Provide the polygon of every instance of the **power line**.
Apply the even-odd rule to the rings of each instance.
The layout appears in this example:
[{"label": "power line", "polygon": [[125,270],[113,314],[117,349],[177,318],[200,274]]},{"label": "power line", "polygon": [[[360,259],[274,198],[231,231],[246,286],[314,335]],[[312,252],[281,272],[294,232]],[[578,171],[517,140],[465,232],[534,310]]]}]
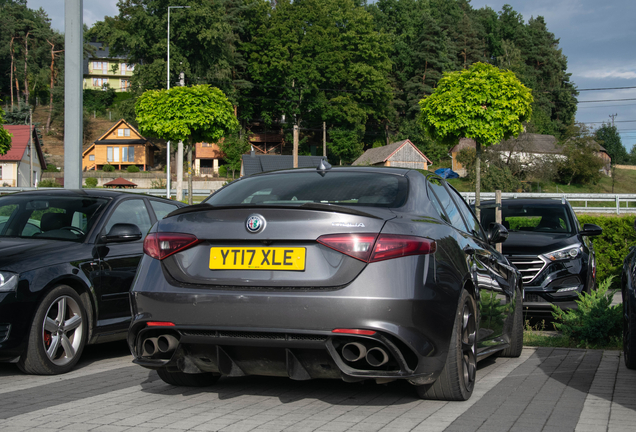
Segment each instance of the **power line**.
[{"label": "power line", "polygon": [[624,101],[635,101],[636,99],[636,98],[629,98],[627,99],[619,99],[603,100],[599,100],[593,101],[595,100],[589,101],[578,101],[578,103],[592,103],[605,102]]}]

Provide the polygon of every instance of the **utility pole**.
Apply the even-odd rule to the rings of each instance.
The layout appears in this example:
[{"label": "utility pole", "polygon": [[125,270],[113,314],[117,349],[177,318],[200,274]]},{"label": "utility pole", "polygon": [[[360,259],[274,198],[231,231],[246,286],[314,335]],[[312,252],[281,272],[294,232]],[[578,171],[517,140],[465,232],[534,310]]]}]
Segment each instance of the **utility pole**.
[{"label": "utility pole", "polygon": [[83,0],[65,0],[65,59],[64,118],[64,189],[82,189],[82,163],[81,159],[83,138],[83,95],[82,90],[83,72]]},{"label": "utility pole", "polygon": [[[180,140],[178,144],[177,157],[176,163],[177,165],[177,184],[176,199],[180,202],[183,198],[183,167],[184,151],[183,142]],[[185,86],[184,72],[180,72],[180,77],[179,86]]]},{"label": "utility pole", "polygon": [[299,129],[298,125],[294,125],[293,130],[293,168],[298,168],[298,157],[299,137]]},{"label": "utility pole", "polygon": [[33,161],[33,141],[32,136],[33,138],[32,116],[32,109],[29,109],[29,127],[30,125],[29,134],[29,139],[30,171],[30,187],[34,187]]},{"label": "utility pole", "polygon": [[326,122],[323,122],[323,156],[325,159],[327,155],[326,146]]},{"label": "utility pole", "polygon": [[614,121],[615,117],[619,114],[613,114],[608,116],[612,119],[612,127],[614,127]]}]

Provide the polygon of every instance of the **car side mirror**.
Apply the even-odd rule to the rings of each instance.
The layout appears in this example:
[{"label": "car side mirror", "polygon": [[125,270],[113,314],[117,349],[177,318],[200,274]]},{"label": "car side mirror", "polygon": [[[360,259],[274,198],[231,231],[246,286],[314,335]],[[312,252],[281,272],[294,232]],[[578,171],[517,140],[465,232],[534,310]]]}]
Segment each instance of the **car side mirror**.
[{"label": "car side mirror", "polygon": [[583,224],[583,229],[580,233],[580,235],[585,236],[597,236],[602,234],[602,228],[599,226],[595,224]]},{"label": "car side mirror", "polygon": [[125,223],[118,223],[113,225],[108,234],[104,235],[100,237],[101,242],[105,243],[112,242],[126,242],[139,240],[142,238],[142,234],[140,230],[137,225],[133,224]]},{"label": "car side mirror", "polygon": [[509,233],[507,229],[501,224],[493,222],[489,226],[487,233],[488,239],[489,244],[495,244],[504,242],[508,237]]}]

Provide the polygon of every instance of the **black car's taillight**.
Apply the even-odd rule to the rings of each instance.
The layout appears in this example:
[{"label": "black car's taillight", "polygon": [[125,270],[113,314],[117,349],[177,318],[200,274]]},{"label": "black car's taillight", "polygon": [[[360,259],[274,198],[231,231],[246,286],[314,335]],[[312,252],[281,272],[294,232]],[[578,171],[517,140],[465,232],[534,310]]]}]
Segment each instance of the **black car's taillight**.
[{"label": "black car's taillight", "polygon": [[330,248],[347,255],[365,262],[374,262],[407,256],[434,253],[436,249],[436,242],[426,238],[411,236],[383,234],[379,235],[373,234],[336,234],[334,235],[325,235],[318,238],[318,242]]},{"label": "black car's taillight", "polygon": [[200,240],[194,235],[179,233],[151,233],[146,236],[143,247],[144,253],[155,259],[162,260],[171,255],[200,243]]}]

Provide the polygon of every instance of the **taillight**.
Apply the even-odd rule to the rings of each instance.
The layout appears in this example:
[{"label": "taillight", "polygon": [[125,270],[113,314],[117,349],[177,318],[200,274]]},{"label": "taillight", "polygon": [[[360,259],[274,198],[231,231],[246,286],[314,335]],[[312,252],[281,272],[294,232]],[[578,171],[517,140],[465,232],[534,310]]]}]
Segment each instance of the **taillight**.
[{"label": "taillight", "polygon": [[178,233],[151,233],[146,236],[143,247],[144,253],[155,259],[162,260],[173,254],[198,244],[200,241],[196,236],[188,234]]},{"label": "taillight", "polygon": [[411,236],[382,234],[378,236],[374,234],[337,234],[335,235],[325,235],[318,238],[318,242],[337,251],[365,262],[374,262],[412,255],[419,255],[433,253],[436,251],[436,242],[426,238]]}]

